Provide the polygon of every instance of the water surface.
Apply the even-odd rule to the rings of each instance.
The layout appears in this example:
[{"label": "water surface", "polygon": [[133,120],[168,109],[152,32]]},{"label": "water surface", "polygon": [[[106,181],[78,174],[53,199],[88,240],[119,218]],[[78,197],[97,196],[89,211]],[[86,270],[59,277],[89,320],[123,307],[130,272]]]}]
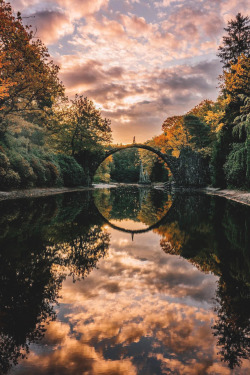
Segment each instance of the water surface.
[{"label": "water surface", "polygon": [[131,187],[124,187],[61,195],[56,197],[0,202],[0,373],[13,375],[78,374],[249,374],[250,365],[247,359],[249,355],[250,237],[250,208],[218,198],[201,195],[181,195],[171,196],[160,191]]}]

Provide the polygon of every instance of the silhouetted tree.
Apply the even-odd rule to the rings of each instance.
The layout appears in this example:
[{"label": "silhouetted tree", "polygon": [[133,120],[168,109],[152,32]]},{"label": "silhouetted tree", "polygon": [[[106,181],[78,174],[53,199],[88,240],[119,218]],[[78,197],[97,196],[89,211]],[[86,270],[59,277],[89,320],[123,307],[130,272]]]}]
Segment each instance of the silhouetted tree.
[{"label": "silhouetted tree", "polygon": [[247,57],[250,57],[250,31],[249,18],[248,16],[244,17],[241,13],[238,13],[235,19],[228,22],[228,26],[224,30],[229,34],[223,37],[223,44],[219,47],[219,51],[218,55],[221,59],[224,68],[229,68],[232,63],[236,63],[240,55],[243,54]]}]

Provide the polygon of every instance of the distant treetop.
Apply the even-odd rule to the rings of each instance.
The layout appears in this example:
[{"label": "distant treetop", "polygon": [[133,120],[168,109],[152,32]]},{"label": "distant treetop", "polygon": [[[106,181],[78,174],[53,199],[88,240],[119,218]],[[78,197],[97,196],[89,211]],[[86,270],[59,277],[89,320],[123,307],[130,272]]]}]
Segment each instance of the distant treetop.
[{"label": "distant treetop", "polygon": [[223,37],[223,41],[221,46],[219,46],[219,51],[218,56],[222,59],[220,60],[223,64],[223,68],[229,68],[231,64],[237,63],[238,57],[243,53],[246,57],[250,57],[250,20],[248,16],[244,17],[241,13],[238,13],[235,19],[233,19],[228,22],[228,26],[224,29],[228,34]]}]

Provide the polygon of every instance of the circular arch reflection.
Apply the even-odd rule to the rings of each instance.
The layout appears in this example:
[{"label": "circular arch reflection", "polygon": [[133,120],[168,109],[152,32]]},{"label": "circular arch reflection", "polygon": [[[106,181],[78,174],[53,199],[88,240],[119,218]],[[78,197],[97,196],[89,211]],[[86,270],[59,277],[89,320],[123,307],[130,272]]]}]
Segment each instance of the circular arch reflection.
[{"label": "circular arch reflection", "polygon": [[[169,196],[167,197],[162,195],[160,201],[160,207],[158,202],[154,202],[154,199],[159,198],[160,191],[147,190],[147,191],[137,187],[131,188],[131,193],[126,196],[121,194],[123,189],[107,189],[105,193],[101,192],[94,197],[94,203],[99,214],[103,222],[111,228],[118,231],[131,234],[133,239],[134,235],[146,233],[164,224],[171,210],[173,203]],[[118,221],[128,220],[131,219],[135,224],[139,222],[147,226],[140,229],[136,229],[123,227],[118,224],[112,222],[113,220]],[[121,205],[118,210],[117,209],[117,204],[120,200]],[[116,207],[116,211],[112,213],[113,207]],[[126,200],[125,209],[122,205]],[[159,213],[161,216],[159,219]]]}]

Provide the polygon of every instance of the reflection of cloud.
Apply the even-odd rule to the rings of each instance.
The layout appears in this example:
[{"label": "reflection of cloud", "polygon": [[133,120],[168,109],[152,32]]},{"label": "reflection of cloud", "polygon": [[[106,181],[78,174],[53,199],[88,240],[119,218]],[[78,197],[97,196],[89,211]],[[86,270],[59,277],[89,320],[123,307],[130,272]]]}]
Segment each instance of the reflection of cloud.
[{"label": "reflection of cloud", "polygon": [[59,321],[51,321],[46,328],[46,334],[45,343],[48,345],[54,345],[59,344],[63,342],[70,332],[70,327],[65,323],[63,323]]},{"label": "reflection of cloud", "polygon": [[133,220],[128,219],[124,219],[120,220],[110,219],[109,222],[114,225],[120,228],[133,231],[136,230],[141,230],[149,228],[147,227],[149,226],[141,222],[137,222]]},{"label": "reflection of cloud", "polygon": [[[86,279],[74,284],[68,278],[64,283],[61,293],[63,297],[61,310],[59,309],[63,322],[51,322],[44,341],[48,346],[47,351],[36,353],[35,347],[27,361],[27,366],[22,372],[20,367],[19,375],[42,374],[45,370],[49,373],[75,374],[137,374],[139,369],[150,369],[151,361],[161,369],[161,373],[190,374],[230,374],[229,370],[217,358],[216,340],[211,333],[211,327],[214,316],[212,309],[212,298],[215,287],[216,277],[202,273],[184,259],[162,252],[159,245],[160,235],[151,232],[143,235],[135,236],[134,242],[131,242],[130,236],[111,230],[111,246],[108,258],[99,261],[99,270],[95,269]],[[247,374],[247,364],[243,364],[240,374]]]},{"label": "reflection of cloud", "polygon": [[93,374],[99,374],[108,375],[112,374],[123,375],[131,374],[132,375],[136,374],[135,369],[130,360],[127,359],[114,361],[106,360],[101,353],[81,341],[71,337],[66,337],[63,345],[55,351],[46,355],[41,356],[31,353],[27,362],[28,366],[33,366],[17,373],[20,375],[34,375],[34,367],[35,369],[35,374],[38,375],[48,373],[53,374],[60,373],[60,375]]}]

